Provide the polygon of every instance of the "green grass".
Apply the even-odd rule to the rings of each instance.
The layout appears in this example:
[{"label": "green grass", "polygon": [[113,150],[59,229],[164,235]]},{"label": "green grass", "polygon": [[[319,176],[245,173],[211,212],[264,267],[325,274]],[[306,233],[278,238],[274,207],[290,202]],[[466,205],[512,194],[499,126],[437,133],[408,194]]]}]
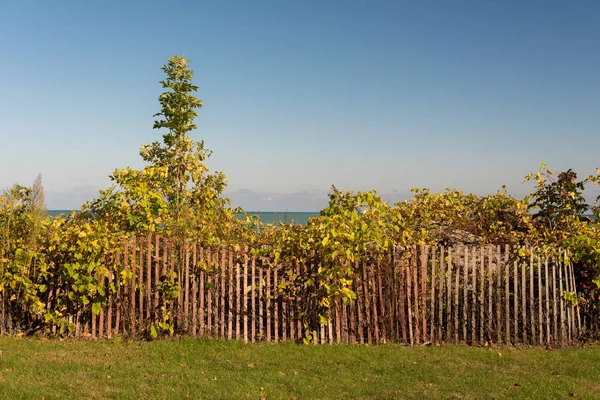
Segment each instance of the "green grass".
[{"label": "green grass", "polygon": [[474,348],[463,346],[431,347],[376,346],[268,344],[245,345],[238,342],[187,339],[176,341],[117,343],[109,341],[67,341],[0,337],[0,399],[99,398],[144,399],[148,398],[241,399],[317,399],[476,398],[600,398],[600,347],[559,350],[498,348]]}]

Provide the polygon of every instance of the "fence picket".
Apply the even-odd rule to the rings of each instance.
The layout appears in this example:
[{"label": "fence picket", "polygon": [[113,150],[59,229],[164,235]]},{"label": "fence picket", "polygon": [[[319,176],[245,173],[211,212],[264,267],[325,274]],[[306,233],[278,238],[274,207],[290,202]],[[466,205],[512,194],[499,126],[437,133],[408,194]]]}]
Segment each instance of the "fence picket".
[{"label": "fence picket", "polygon": [[399,260],[397,260],[397,264],[399,277],[399,285],[400,291],[399,297],[400,297],[399,301],[400,313],[399,311],[401,325],[402,335],[402,341],[407,344],[407,323],[406,308],[405,299],[408,299],[407,291],[405,283],[405,273],[404,260],[401,259],[401,255]]},{"label": "fence picket", "polygon": [[229,255],[227,262],[227,272],[228,294],[228,316],[227,321],[227,335],[228,339],[233,339],[233,330],[234,308],[233,306],[234,302],[233,298],[234,294],[233,282],[234,284],[233,275],[233,252],[230,250]]},{"label": "fence picket", "polygon": [[420,328],[420,316],[419,303],[420,301],[419,296],[418,273],[418,267],[417,246],[413,244],[412,248],[411,261],[411,266],[413,278],[414,300],[414,315],[415,341],[417,345],[420,344],[421,329]]},{"label": "fence picket", "polygon": [[421,281],[421,298],[422,310],[421,314],[422,320],[422,338],[424,344],[428,341],[427,328],[427,300],[426,296],[427,274],[427,268],[426,270],[427,262],[427,255],[425,246],[420,245],[420,249],[421,255],[420,259],[421,267],[421,273],[420,277]]},{"label": "fence picket", "polygon": [[253,254],[251,264],[251,313],[250,319],[251,327],[251,340],[253,344],[256,339],[256,258]]},{"label": "fence picket", "polygon": [[543,322],[543,306],[542,283],[542,267],[540,255],[538,252],[537,257],[537,264],[538,278],[537,283],[538,291],[538,325],[539,331],[538,344],[542,345],[544,343],[543,336],[544,327]]},{"label": "fence picket", "polygon": [[411,262],[404,262],[405,269],[406,289],[407,307],[408,327],[408,331],[410,339],[410,346],[414,345],[413,329],[412,312],[412,302],[411,295],[412,285],[411,283],[412,279],[410,267]]},{"label": "fence picket", "polygon": [[436,310],[437,310],[435,302],[436,298],[435,293],[436,295],[436,248],[432,247],[430,251],[431,257],[431,289],[430,312],[430,341],[433,342],[435,341],[435,322]]},{"label": "fence picket", "polygon": [[[444,275],[445,271],[444,256],[444,248],[445,247],[441,246],[439,252],[439,286],[438,313],[439,311],[438,320],[438,342],[440,343],[444,340],[442,327],[444,326],[443,315],[444,303],[443,305],[444,293],[443,291],[444,287]],[[449,307],[449,304],[446,305]]]}]

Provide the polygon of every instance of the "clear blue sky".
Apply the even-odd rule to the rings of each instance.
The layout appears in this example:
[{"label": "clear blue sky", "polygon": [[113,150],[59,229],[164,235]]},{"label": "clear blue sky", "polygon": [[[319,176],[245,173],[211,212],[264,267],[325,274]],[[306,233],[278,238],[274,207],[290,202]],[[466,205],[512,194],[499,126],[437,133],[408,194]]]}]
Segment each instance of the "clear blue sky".
[{"label": "clear blue sky", "polygon": [[182,54],[191,59],[204,104],[194,136],[215,151],[208,167],[225,172],[230,182],[227,193],[235,203],[249,210],[314,211],[324,206],[331,183],[343,190],[376,190],[392,200],[403,199],[412,187],[428,187],[436,191],[451,187],[482,194],[495,191],[504,183],[515,196],[530,190],[520,182],[543,161],[556,169],[572,168],[586,176],[600,166],[600,1],[484,1],[355,1],[349,0],[219,1],[32,1],[0,0],[0,189],[15,183],[30,184],[39,171],[43,174],[49,208],[75,208],[111,183],[107,176],[116,168],[141,166],[138,154],[139,144],[159,138],[159,132],[152,129],[153,114],[159,111],[160,67],[171,55]]}]

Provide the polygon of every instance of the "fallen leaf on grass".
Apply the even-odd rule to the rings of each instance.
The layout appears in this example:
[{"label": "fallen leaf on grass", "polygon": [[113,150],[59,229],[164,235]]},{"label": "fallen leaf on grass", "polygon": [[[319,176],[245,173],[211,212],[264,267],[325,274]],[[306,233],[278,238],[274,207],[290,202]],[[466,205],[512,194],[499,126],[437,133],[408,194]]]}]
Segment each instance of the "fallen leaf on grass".
[{"label": "fallen leaf on grass", "polygon": [[502,355],[502,354],[503,353],[499,352],[497,353],[500,358]]},{"label": "fallen leaf on grass", "polygon": [[248,368],[254,368],[254,364],[250,363],[249,365],[248,363]]},{"label": "fallen leaf on grass", "polygon": [[282,376],[288,376],[288,373],[284,372],[280,372],[278,373]]}]

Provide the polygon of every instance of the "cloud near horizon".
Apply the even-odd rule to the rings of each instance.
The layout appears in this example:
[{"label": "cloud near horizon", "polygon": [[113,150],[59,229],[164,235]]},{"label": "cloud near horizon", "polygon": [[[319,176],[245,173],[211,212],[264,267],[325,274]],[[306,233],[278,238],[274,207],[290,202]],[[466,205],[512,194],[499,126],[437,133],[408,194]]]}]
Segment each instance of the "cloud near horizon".
[{"label": "cloud near horizon", "polygon": [[[242,208],[248,211],[265,211],[318,212],[327,206],[329,200],[328,196],[330,189],[312,189],[291,193],[282,193],[262,192],[249,189],[228,190],[223,194],[230,199],[232,206]],[[84,202],[94,199],[102,188],[91,186],[87,187],[79,187],[72,190],[46,190],[46,201],[48,209],[79,209]],[[409,198],[411,194],[395,190],[390,193],[380,194],[385,200],[391,203]]]},{"label": "cloud near horizon", "polygon": [[[230,199],[232,206],[242,208],[248,211],[261,211],[318,212],[327,206],[329,200],[328,195],[331,189],[323,189],[313,188],[293,193],[282,193],[264,192],[248,189],[226,190],[224,195]],[[48,209],[79,209],[82,204],[97,197],[102,188],[90,186],[77,187],[72,190],[46,190],[46,201]],[[391,204],[411,198],[413,193],[407,191],[393,190],[387,193],[378,193],[382,198]],[[600,194],[600,188],[589,185],[585,192],[588,204],[593,205],[595,200]],[[511,194],[518,198],[522,198],[527,194],[525,190]]]}]

